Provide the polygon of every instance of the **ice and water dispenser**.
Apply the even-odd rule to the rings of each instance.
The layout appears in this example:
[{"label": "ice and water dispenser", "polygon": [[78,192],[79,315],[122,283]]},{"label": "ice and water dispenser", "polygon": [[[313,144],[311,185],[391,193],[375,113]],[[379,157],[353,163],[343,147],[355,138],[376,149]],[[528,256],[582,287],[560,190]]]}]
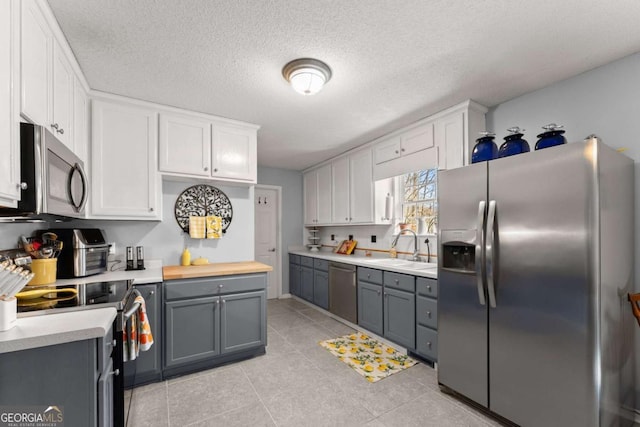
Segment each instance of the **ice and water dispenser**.
[{"label": "ice and water dispenser", "polygon": [[442,230],[441,234],[442,244],[442,268],[455,272],[475,274],[476,246],[476,230]]}]

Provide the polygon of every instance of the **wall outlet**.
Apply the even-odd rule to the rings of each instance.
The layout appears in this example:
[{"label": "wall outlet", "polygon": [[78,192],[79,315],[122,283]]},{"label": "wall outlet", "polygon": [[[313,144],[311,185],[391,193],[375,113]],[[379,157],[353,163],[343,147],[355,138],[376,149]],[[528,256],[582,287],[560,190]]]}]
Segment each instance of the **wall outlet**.
[{"label": "wall outlet", "polygon": [[351,240],[349,241],[353,240],[353,235],[349,235],[348,238],[348,240]]},{"label": "wall outlet", "polygon": [[377,241],[377,236],[375,235],[371,235],[371,243],[376,243]]},{"label": "wall outlet", "polygon": [[335,234],[331,234],[331,240],[334,241],[335,239]]},{"label": "wall outlet", "polygon": [[108,254],[111,255],[115,255],[116,253],[116,246],[115,242],[109,242],[110,247],[109,248]]}]

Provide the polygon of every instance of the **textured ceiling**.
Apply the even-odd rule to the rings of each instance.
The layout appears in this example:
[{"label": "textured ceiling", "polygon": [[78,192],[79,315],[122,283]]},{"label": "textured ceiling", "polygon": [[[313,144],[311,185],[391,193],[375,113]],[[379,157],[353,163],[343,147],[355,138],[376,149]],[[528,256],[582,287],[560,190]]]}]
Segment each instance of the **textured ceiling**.
[{"label": "textured ceiling", "polygon": [[[109,92],[259,124],[258,164],[291,169],[303,169],[470,97],[489,107],[640,50],[640,0],[535,0],[396,0],[225,0],[48,0],[92,88]],[[280,75],[283,65],[298,57],[313,57],[329,63],[334,77],[320,94],[306,98],[294,92]]]}]

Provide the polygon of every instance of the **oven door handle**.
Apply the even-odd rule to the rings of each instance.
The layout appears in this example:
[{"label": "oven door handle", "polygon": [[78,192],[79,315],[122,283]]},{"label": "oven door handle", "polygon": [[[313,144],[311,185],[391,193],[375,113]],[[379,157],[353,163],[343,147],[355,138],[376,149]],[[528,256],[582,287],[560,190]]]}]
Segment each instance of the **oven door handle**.
[{"label": "oven door handle", "polygon": [[131,308],[123,313],[123,322],[127,322],[138,310],[140,308],[141,304],[140,302],[135,302]]}]

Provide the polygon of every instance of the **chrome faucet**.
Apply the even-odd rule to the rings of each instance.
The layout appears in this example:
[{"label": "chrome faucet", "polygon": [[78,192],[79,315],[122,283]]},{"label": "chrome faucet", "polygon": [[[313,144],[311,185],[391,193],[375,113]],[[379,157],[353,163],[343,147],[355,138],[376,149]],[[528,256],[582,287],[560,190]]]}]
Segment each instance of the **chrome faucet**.
[{"label": "chrome faucet", "polygon": [[418,244],[417,235],[413,230],[409,229],[403,229],[405,230],[400,230],[400,231],[396,236],[391,245],[392,248],[396,248],[395,247],[401,234],[408,231],[409,232],[413,233],[414,237],[414,251],[411,258],[412,261],[420,261],[419,253],[418,248]]}]

